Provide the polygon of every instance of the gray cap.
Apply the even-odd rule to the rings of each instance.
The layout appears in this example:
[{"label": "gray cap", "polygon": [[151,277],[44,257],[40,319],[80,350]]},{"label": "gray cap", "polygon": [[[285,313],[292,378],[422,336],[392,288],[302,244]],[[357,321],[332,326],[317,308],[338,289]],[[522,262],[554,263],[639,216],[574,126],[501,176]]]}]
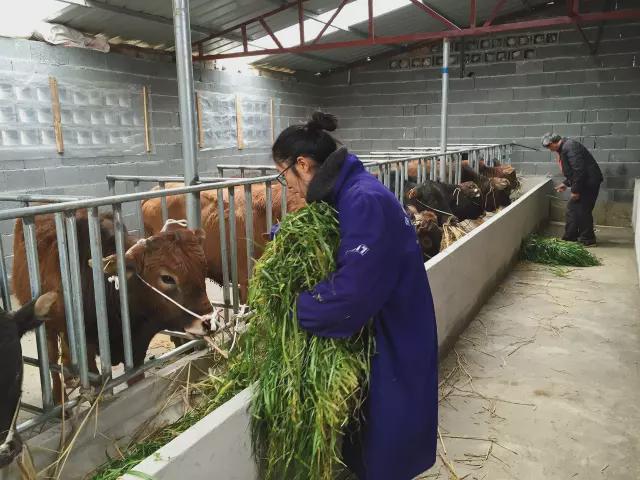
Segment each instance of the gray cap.
[{"label": "gray cap", "polygon": [[548,147],[551,143],[555,143],[561,140],[563,138],[559,135],[554,133],[546,133],[542,138],[542,146],[544,147]]}]

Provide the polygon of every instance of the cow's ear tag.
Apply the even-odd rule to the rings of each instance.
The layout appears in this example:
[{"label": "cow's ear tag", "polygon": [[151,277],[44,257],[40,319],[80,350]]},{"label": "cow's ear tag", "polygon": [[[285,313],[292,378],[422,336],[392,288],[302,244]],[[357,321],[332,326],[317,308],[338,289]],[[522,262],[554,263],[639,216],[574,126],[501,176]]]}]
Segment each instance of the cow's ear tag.
[{"label": "cow's ear tag", "polygon": [[[102,259],[102,268],[104,273],[109,276],[118,276],[117,267],[117,257],[115,254],[109,256]],[[131,277],[136,271],[127,265],[126,274],[128,278],[132,278]],[[89,260],[89,265],[92,266],[92,260]]]}]

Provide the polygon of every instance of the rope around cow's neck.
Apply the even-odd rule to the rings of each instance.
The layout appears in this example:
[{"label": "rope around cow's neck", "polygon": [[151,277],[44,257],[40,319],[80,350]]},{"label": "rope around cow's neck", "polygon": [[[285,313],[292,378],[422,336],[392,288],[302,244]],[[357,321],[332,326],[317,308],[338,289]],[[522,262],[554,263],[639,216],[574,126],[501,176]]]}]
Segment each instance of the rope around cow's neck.
[{"label": "rope around cow's neck", "polygon": [[443,211],[435,208],[424,203],[418,199],[415,199],[415,201],[424,207],[446,215],[455,216],[453,213]]}]

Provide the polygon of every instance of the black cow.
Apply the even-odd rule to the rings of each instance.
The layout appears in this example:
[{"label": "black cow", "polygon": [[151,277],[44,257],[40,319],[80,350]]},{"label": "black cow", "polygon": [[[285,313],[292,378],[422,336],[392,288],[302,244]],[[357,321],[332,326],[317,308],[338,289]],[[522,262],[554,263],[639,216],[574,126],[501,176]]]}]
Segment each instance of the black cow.
[{"label": "black cow", "polygon": [[0,438],[0,468],[9,465],[22,449],[22,442],[16,430],[15,430],[22,388],[23,369],[22,352],[20,340],[25,333],[36,328],[45,321],[50,309],[56,298],[56,294],[50,292],[28,303],[15,312],[6,312],[0,309],[0,350],[2,357],[2,366],[0,370]]},{"label": "black cow", "polygon": [[483,213],[480,189],[472,182],[464,182],[458,186],[429,180],[419,185],[406,184],[405,189],[405,204],[416,208],[418,212],[426,210],[431,210],[437,215],[440,226],[450,217],[456,217],[459,221],[479,218]]}]

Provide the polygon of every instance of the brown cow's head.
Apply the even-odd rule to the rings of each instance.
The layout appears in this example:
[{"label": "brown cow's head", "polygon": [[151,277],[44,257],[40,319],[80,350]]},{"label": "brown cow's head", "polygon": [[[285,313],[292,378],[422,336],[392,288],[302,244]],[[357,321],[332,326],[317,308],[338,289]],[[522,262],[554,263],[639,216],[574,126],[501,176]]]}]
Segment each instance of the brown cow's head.
[{"label": "brown cow's head", "polygon": [[511,187],[511,184],[509,180],[505,178],[499,178],[495,177],[490,179],[491,186],[496,190],[505,190]]},{"label": "brown cow's head", "polygon": [[431,258],[439,252],[442,235],[442,230],[438,223],[438,217],[434,212],[427,210],[420,212],[413,206],[407,206],[407,211],[413,218],[413,222],[421,248],[426,259]]},{"label": "brown cow's head", "polygon": [[[138,242],[125,253],[128,282],[137,282],[136,291],[144,292],[141,299],[131,299],[145,314],[153,317],[170,329],[180,330],[197,335],[205,335],[208,331],[208,325],[206,320],[196,318],[183,310],[145,284],[150,285],[187,309],[200,316],[209,315],[214,311],[207,296],[205,283],[206,269],[206,261],[203,246],[205,235],[203,229],[191,230],[174,223],[163,232]],[[108,275],[117,275],[116,254],[103,259],[103,270]]]}]

